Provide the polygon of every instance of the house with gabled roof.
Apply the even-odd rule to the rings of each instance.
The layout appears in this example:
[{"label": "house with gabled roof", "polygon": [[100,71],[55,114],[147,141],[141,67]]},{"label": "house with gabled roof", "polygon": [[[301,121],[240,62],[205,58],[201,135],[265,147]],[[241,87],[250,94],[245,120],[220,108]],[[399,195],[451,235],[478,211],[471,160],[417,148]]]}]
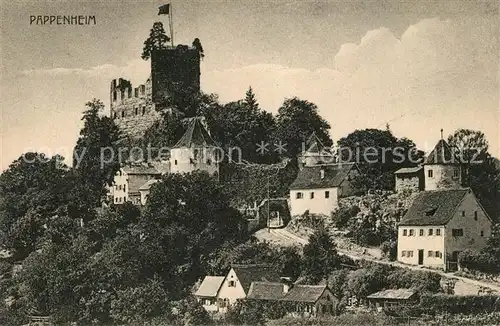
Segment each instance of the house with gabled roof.
[{"label": "house with gabled roof", "polygon": [[291,216],[301,215],[308,211],[313,214],[321,214],[328,215],[338,207],[338,199],[342,197],[354,195],[357,191],[352,182],[357,175],[359,175],[359,170],[355,163],[338,163],[334,164],[329,164],[309,166],[304,166],[298,173],[297,177],[290,187],[290,196]]},{"label": "house with gabled roof", "polygon": [[380,291],[368,295],[366,299],[367,299],[369,307],[373,308],[377,310],[382,310],[383,308],[414,305],[418,303],[419,295],[418,290],[408,289],[388,289]]},{"label": "house with gabled roof", "polygon": [[233,264],[226,276],[222,276],[222,282],[220,276],[206,276],[195,295],[200,303],[206,301],[209,298],[213,300],[216,286],[217,288],[216,294],[216,309],[209,307],[208,311],[214,311],[225,312],[229,307],[233,305],[239,300],[246,298],[251,285],[253,281],[279,282],[280,278],[273,266],[262,264]]},{"label": "house with gabled roof", "polygon": [[442,268],[446,270],[457,269],[459,253],[466,249],[479,250],[485,247],[486,242],[492,231],[493,222],[479,202],[470,188],[452,189],[454,188],[421,192],[416,197],[398,226],[398,261],[406,264],[428,266]]},{"label": "house with gabled roof", "polygon": [[130,202],[136,205],[141,205],[141,195],[140,188],[145,184],[152,181],[161,178],[162,172],[157,169],[156,167],[151,164],[145,163],[141,163],[137,164],[132,164],[121,167],[116,173],[114,177],[113,184],[110,188],[110,196],[113,203],[118,205],[126,202]]},{"label": "house with gabled roof", "polygon": [[257,300],[271,302],[281,302],[286,303],[286,308],[289,315],[309,317],[335,314],[339,301],[332,293],[327,285],[303,285],[293,284],[286,282],[252,282],[247,297],[248,300]]},{"label": "house with gabled roof", "polygon": [[215,142],[212,138],[209,132],[203,117],[188,118],[186,131],[177,143],[173,147],[170,151],[170,169],[172,173],[188,173],[197,170],[202,170],[206,171],[210,174],[218,174],[219,170],[219,163],[218,148]]},{"label": "house with gabled roof", "polygon": [[217,296],[220,289],[225,278],[224,276],[205,276],[200,286],[194,295],[202,305],[204,309],[210,312],[214,312],[218,311]]}]

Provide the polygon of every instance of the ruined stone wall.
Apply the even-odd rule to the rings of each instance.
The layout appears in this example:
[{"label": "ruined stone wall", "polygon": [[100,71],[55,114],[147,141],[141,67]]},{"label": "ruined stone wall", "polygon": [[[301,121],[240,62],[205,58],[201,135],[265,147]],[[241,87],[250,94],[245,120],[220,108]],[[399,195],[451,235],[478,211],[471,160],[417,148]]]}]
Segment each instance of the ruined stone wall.
[{"label": "ruined stone wall", "polygon": [[188,93],[200,91],[200,57],[197,49],[183,45],[173,48],[171,47],[164,50],[154,51],[151,56],[151,75],[145,83],[134,88],[130,81],[121,78],[112,80],[110,90],[110,111],[111,115],[123,133],[135,139],[142,137],[145,131],[155,123],[161,116],[157,109],[161,107],[167,98],[178,92]]}]

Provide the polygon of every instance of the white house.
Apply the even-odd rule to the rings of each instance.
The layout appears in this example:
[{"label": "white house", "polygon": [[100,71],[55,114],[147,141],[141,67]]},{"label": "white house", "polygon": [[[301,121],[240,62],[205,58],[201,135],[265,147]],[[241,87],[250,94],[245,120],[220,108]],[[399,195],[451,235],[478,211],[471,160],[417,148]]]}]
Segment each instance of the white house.
[{"label": "white house", "polygon": [[122,167],[115,175],[113,184],[110,188],[110,195],[111,199],[114,204],[123,204],[126,202],[130,202],[137,205],[141,205],[141,196],[139,188],[149,181],[152,180],[159,179],[162,173],[151,164],[141,163],[142,164],[131,165]]},{"label": "white house", "polygon": [[352,183],[353,179],[360,173],[355,163],[339,163],[337,164],[330,164],[309,166],[305,166],[300,170],[296,179],[290,186],[290,196],[291,216],[301,215],[308,211],[313,214],[321,214],[328,215],[338,207],[338,197],[354,195],[356,190]]},{"label": "white house", "polygon": [[186,131],[179,141],[173,147],[170,152],[170,171],[173,173],[188,173],[197,170],[202,170],[206,171],[210,174],[218,174],[219,170],[218,154],[218,148],[215,142],[210,135],[202,117],[189,118]]},{"label": "white house", "polygon": [[455,154],[444,139],[440,139],[431,153],[426,158],[424,165],[425,186],[425,190],[447,189],[452,188],[460,188],[462,184],[462,165],[459,158]]},{"label": "white house", "polygon": [[466,188],[460,189],[450,189],[426,191],[419,193],[398,226],[398,249],[397,258],[400,262],[413,265],[433,266],[447,270],[457,268],[458,254],[465,249],[481,250],[485,245],[487,240],[491,233],[493,223],[475,196],[471,189]]},{"label": "white house", "polygon": [[[279,282],[280,278],[275,269],[270,265],[252,264],[244,265],[234,264],[221,282],[219,276],[206,276],[195,295],[198,301],[207,306],[207,311],[211,311],[226,312],[228,307],[235,304],[238,300],[245,299],[248,293],[251,283],[255,281]],[[212,290],[220,283],[214,297],[215,290]],[[214,300],[216,303],[214,308]]]}]

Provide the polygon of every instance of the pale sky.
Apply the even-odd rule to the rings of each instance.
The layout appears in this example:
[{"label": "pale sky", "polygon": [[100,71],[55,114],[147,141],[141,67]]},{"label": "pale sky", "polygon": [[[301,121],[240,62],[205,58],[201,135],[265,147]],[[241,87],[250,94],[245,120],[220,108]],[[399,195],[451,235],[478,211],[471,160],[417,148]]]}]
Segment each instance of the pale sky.
[{"label": "pale sky", "polygon": [[[387,122],[397,137],[409,137],[423,150],[429,151],[439,139],[442,127],[446,136],[459,127],[480,130],[486,134],[492,155],[500,156],[499,38],[500,32],[499,3],[495,1],[271,1],[229,0],[225,1],[173,0],[174,39],[176,43],[190,44],[195,37],[201,38],[206,57],[201,66],[202,91],[217,93],[223,103],[242,98],[249,85],[253,87],[261,107],[275,113],[285,98],[295,96],[314,102],[332,126],[331,135],[335,141],[358,128],[384,128]],[[85,102],[97,96],[108,106],[110,79],[122,77],[132,80],[133,86],[143,83],[148,75],[150,62],[140,59],[143,42],[148,35],[153,22],[161,20],[166,27],[167,16],[157,16],[158,8],[165,1],[80,1],[35,1],[2,2],[1,67],[1,136],[2,170],[22,153],[31,150],[69,156],[78,136]],[[30,15],[95,15],[97,24],[93,26],[30,26]]]}]

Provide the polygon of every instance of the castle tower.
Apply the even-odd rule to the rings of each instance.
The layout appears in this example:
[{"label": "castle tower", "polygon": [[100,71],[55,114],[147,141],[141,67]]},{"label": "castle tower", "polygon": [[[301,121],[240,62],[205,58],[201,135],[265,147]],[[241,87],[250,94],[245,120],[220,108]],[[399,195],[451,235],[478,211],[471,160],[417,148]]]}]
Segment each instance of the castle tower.
[{"label": "castle tower", "polygon": [[151,55],[151,74],[145,83],[134,88],[129,80],[121,78],[112,80],[110,87],[110,114],[124,134],[133,138],[141,138],[146,130],[150,127],[161,117],[159,112],[163,107],[168,97],[189,96],[199,93],[200,89],[200,53],[198,49],[184,45],[179,45],[175,47],[168,46],[165,50],[154,50]]},{"label": "castle tower", "polygon": [[218,174],[219,170],[217,145],[210,135],[202,117],[196,117],[188,119],[188,125],[185,133],[177,143],[170,151],[170,169],[171,173],[188,173],[197,170],[202,170],[206,171],[210,174]]},{"label": "castle tower", "polygon": [[200,91],[200,53],[198,49],[184,45],[178,45],[175,47],[168,47],[162,50],[156,50],[152,52],[151,57],[152,101],[157,105],[161,105],[167,97],[174,96],[196,94]]},{"label": "castle tower", "polygon": [[441,138],[436,145],[431,153],[427,157],[424,164],[425,182],[425,190],[449,189],[460,188],[462,184],[462,168],[460,160],[450,148],[446,141],[442,138],[441,134]]}]

